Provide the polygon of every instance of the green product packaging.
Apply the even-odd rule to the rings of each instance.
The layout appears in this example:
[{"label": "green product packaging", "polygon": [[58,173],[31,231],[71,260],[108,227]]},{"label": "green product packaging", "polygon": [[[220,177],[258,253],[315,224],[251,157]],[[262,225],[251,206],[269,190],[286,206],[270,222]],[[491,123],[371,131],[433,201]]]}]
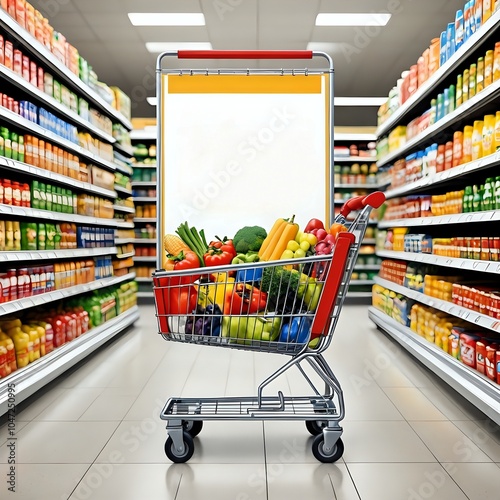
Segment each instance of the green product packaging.
[{"label": "green product packaging", "polygon": [[500,176],[497,176],[495,179],[495,191],[494,195],[495,203],[495,208],[496,210],[500,210]]},{"label": "green product packaging", "polygon": [[484,185],[484,190],[482,202],[482,210],[487,211],[495,209],[495,183],[493,178],[487,178]]},{"label": "green product packaging", "polygon": [[40,209],[40,186],[38,181],[34,180],[32,183],[31,188],[31,204],[32,208],[36,209]]},{"label": "green product packaging", "polygon": [[46,250],[47,248],[47,237],[46,224],[40,223],[38,224],[37,243],[37,249],[40,250]]},{"label": "green product packaging", "polygon": [[50,185],[48,185],[46,189],[46,209],[50,211],[53,211],[53,197],[52,193],[53,187]]},{"label": "green product packaging", "polygon": [[448,93],[449,99],[449,103],[448,110],[446,110],[447,113],[451,113],[455,110],[456,98],[456,89],[455,85],[450,85],[449,90],[449,95]]},{"label": "green product packaging", "polygon": [[5,152],[4,147],[5,140],[3,136],[1,134],[0,136],[0,156],[5,156]]},{"label": "green product packaging", "polygon": [[57,192],[57,202],[58,212],[62,212],[63,210],[62,190],[62,188],[58,187],[56,188]]},{"label": "green product packaging", "polygon": [[9,159],[12,159],[12,145],[11,141],[10,132],[6,138],[4,135],[4,156]]},{"label": "green product packaging", "polygon": [[27,251],[37,250],[37,224],[29,222],[21,222],[21,249]]},{"label": "green product packaging", "polygon": [[472,186],[466,186],[464,190],[463,201],[463,213],[467,213],[472,212],[472,208],[473,190]]},{"label": "green product packaging", "polygon": [[40,204],[39,208],[45,210],[46,208],[46,184],[42,183],[40,183]]},{"label": "green product packaging", "polygon": [[46,235],[46,250],[54,250],[55,248],[55,238],[56,230],[54,225],[52,224],[47,224],[45,225]]},{"label": "green product packaging", "polygon": [[11,138],[12,159],[18,162],[19,158],[19,145],[18,140],[19,138],[17,133],[12,132],[11,137]]},{"label": "green product packaging", "polygon": [[62,203],[62,212],[65,213],[69,213],[68,200],[67,194],[67,190],[63,188],[61,189]]},{"label": "green product packaging", "polygon": [[25,160],[25,155],[24,138],[23,136],[19,136],[19,142],[18,140],[19,146],[19,150],[18,159],[20,162],[24,162]]},{"label": "green product packaging", "polygon": [[53,97],[59,102],[61,102],[62,98],[61,93],[61,83],[56,80],[54,80],[53,83]]},{"label": "green product packaging", "polygon": [[55,248],[56,250],[60,249],[61,242],[62,238],[62,233],[61,228],[59,224],[58,223],[55,227],[55,229],[54,234],[55,232],[54,242]]}]

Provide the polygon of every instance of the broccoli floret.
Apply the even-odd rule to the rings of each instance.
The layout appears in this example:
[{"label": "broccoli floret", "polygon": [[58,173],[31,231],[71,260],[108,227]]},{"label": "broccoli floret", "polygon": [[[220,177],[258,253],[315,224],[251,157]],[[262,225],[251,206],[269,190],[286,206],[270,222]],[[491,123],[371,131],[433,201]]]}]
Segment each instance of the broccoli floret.
[{"label": "broccoli floret", "polygon": [[267,233],[265,229],[259,226],[246,226],[237,231],[237,232],[233,238],[233,244],[237,253],[245,254],[251,251],[257,252],[260,248],[267,235]]}]

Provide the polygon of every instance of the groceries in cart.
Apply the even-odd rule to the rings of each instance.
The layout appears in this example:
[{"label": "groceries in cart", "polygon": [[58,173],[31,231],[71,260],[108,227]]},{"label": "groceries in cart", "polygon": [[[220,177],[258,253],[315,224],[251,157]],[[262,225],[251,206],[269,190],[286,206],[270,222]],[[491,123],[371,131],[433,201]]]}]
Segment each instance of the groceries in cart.
[{"label": "groceries in cart", "polygon": [[[163,237],[165,274],[155,273],[155,286],[160,332],[185,341],[226,343],[259,346],[263,343],[292,344],[302,346],[310,341],[311,328],[331,259],[314,260],[315,256],[331,255],[338,234],[347,230],[346,226],[336,223],[327,229],[319,219],[311,219],[302,231],[292,215],[290,219],[278,218],[269,231],[257,225],[241,227],[232,238],[214,236],[209,242],[203,229],[199,230],[185,222],[179,225],[175,234],[168,234]],[[310,347],[317,345],[317,339],[310,342]]]}]

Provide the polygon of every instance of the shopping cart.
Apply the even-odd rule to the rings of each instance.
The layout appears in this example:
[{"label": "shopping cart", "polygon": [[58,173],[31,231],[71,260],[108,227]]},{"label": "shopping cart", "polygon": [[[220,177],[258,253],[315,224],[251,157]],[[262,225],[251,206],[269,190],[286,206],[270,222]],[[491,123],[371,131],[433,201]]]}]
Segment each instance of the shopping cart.
[{"label": "shopping cart", "polygon": [[[322,354],[330,345],[345,297],[358,252],[369,221],[372,208],[377,208],[386,200],[383,193],[375,192],[367,196],[353,198],[345,203],[335,221],[344,224],[351,211],[359,212],[347,231],[339,234],[332,254],[295,259],[205,268],[182,271],[158,271],[153,274],[154,292],[159,332],[165,340],[170,341],[286,355],[291,358],[260,384],[255,397],[190,398],[169,398],[160,415],[167,423],[168,438],[164,447],[167,457],[174,462],[180,463],[188,461],[194,452],[194,437],[201,431],[204,420],[302,420],[311,434],[315,436],[312,445],[313,455],[321,462],[332,463],[343,455],[342,428],[339,423],[344,418],[345,410],[341,386]],[[264,396],[263,389],[292,367],[297,367],[311,387],[313,394],[306,396],[284,396],[280,390],[276,396]],[[224,307],[219,310],[213,307],[200,308],[198,304],[207,303],[207,296],[225,298]],[[318,389],[303,367],[306,362],[324,383],[324,392]],[[271,299],[271,291],[287,298],[285,304],[278,304]]]}]

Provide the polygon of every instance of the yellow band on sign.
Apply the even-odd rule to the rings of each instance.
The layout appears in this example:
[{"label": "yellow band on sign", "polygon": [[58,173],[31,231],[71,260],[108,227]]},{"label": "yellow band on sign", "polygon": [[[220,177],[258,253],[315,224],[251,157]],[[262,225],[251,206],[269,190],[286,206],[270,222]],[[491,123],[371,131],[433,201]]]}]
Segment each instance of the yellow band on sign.
[{"label": "yellow band on sign", "polygon": [[168,93],[195,93],[202,94],[206,93],[235,94],[304,94],[321,94],[322,75],[228,75],[168,75]]}]

